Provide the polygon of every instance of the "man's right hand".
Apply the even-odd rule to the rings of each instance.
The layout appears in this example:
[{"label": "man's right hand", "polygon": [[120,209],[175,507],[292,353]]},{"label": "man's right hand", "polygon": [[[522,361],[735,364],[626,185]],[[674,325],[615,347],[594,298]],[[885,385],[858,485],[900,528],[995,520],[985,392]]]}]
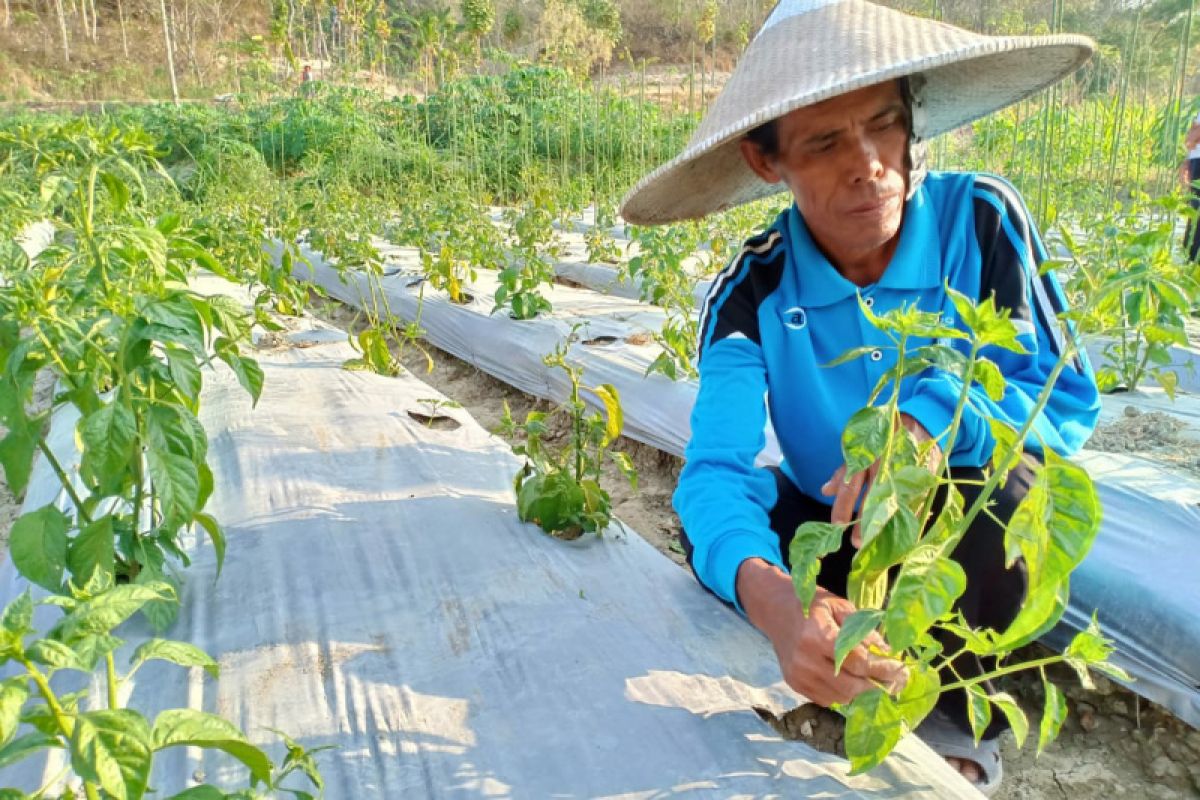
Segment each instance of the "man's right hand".
[{"label": "man's right hand", "polygon": [[761,559],[747,559],[739,568],[737,583],[738,596],[748,617],[772,642],[785,681],[793,689],[819,705],[828,706],[834,703],[847,703],[860,693],[879,686],[894,689],[903,685],[906,674],[900,661],[868,652],[868,645],[886,650],[884,640],[874,632],[845,658],[838,674],[834,675],[834,648],[837,636],[844,621],[855,609],[851,602],[819,587],[806,617],[787,573]]}]

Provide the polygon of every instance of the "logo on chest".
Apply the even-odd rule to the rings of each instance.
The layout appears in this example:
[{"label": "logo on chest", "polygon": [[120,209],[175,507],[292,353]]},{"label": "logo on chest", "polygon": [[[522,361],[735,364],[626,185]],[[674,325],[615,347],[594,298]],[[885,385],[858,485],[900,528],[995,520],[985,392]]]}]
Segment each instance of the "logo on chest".
[{"label": "logo on chest", "polygon": [[782,320],[785,327],[794,330],[800,330],[806,327],[807,323],[807,315],[804,309],[797,307],[792,307],[782,313]]}]

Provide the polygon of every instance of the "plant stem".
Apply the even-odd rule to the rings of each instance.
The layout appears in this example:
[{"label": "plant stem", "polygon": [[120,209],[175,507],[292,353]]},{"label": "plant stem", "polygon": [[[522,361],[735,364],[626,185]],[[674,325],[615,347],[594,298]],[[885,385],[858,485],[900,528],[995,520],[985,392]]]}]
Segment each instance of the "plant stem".
[{"label": "plant stem", "polygon": [[106,656],[106,666],[107,686],[109,709],[116,710],[119,706],[118,685],[114,657],[110,651]]},{"label": "plant stem", "polygon": [[1064,657],[1060,655],[1055,655],[996,669],[973,678],[963,679],[943,686],[939,689],[940,693],[988,681],[1024,670],[1042,667],[1063,661]]},{"label": "plant stem", "polygon": [[77,512],[86,524],[91,524],[93,520],[84,508],[83,503],[76,492],[70,479],[47,444],[44,438],[38,438],[38,445],[39,449],[56,474],[61,484],[75,507]]},{"label": "plant stem", "polygon": [[74,726],[54,694],[45,675],[31,662],[23,657],[19,660],[33,680],[55,719],[56,723],[66,739],[70,740],[73,734]]},{"label": "plant stem", "polygon": [[[968,399],[975,368],[981,347],[979,341],[972,341],[971,353],[967,361],[967,368],[963,377],[963,388],[957,400],[950,427],[945,440],[948,447],[952,449],[960,428],[962,419]],[[938,469],[939,476],[943,478],[948,485],[953,483],[950,474],[950,464],[951,452],[944,452]],[[923,504],[922,510],[918,519],[923,520],[927,519],[930,514],[937,493],[935,488],[929,492]]]}]

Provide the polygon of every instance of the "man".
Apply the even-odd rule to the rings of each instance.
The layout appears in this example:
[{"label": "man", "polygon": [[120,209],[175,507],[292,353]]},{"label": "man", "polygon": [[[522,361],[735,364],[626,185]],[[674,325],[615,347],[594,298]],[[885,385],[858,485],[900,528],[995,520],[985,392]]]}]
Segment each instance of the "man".
[{"label": "man", "polygon": [[[987,351],[1004,372],[1008,391],[998,404],[974,389],[953,449],[940,453],[962,384],[957,377],[934,369],[902,383],[902,424],[920,441],[935,440],[935,461],[944,457],[969,505],[991,452],[990,417],[1020,428],[1066,343],[1056,318],[1066,305],[1055,279],[1038,275],[1045,254],[1021,197],[1008,184],[984,175],[924,172],[924,140],[1023,98],[1068,74],[1088,57],[1092,43],[1080,37],[985,37],[855,0],[784,0],[774,10],[682,155],[645,178],[627,197],[621,211],[628,221],[643,224],[698,217],[786,188],[795,201],[715,279],[700,316],[699,388],[685,464],[675,496],[690,564],[702,584],[744,613],[771,640],[788,684],[820,705],[844,702],[875,685],[899,683],[897,662],[857,648],[835,676],[832,650],[840,625],[855,608],[843,597],[857,538],[849,526],[842,550],[823,559],[817,595],[806,617],[789,580],[787,554],[794,531],[805,520],[851,524],[867,474],[845,475],[839,434],[896,356],[859,310],[859,299],[879,314],[913,302],[925,310],[954,314],[945,286],[1009,309],[1029,355]],[[1023,563],[1004,568],[1003,525],[1031,485],[1032,473],[1026,462],[1017,468],[953,553],[969,580],[958,606],[970,624],[1004,629],[1019,609],[1027,586]],[[1092,433],[1100,402],[1090,368],[1082,355],[1064,370],[1026,445],[1029,460],[1037,458],[1043,444],[1068,455]],[[984,791],[994,791],[1000,780],[997,720],[975,746],[962,692],[946,693],[917,733]],[[776,468],[757,468],[768,410],[785,460]],[[876,345],[866,358],[825,367],[847,349]],[[953,665],[963,675],[981,675],[978,662],[962,658]]]}]

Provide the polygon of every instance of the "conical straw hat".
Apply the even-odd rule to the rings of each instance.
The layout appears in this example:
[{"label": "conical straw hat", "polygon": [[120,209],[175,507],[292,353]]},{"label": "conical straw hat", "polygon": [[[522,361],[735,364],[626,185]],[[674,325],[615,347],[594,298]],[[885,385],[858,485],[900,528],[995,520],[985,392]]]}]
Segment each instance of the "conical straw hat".
[{"label": "conical straw hat", "polygon": [[1088,59],[1095,45],[1087,37],[1072,35],[1035,36],[983,36],[937,21],[915,17],[861,0],[781,0],[762,27],[681,154],[642,179],[623,201],[620,214],[633,224],[654,224],[697,218],[769,195],[787,187],[762,181],[744,164],[738,142],[748,131],[788,112],[859,88],[909,75],[922,74],[925,81],[917,99],[923,130],[913,131],[927,139],[961,126],[1029,96],[1068,75]]}]

